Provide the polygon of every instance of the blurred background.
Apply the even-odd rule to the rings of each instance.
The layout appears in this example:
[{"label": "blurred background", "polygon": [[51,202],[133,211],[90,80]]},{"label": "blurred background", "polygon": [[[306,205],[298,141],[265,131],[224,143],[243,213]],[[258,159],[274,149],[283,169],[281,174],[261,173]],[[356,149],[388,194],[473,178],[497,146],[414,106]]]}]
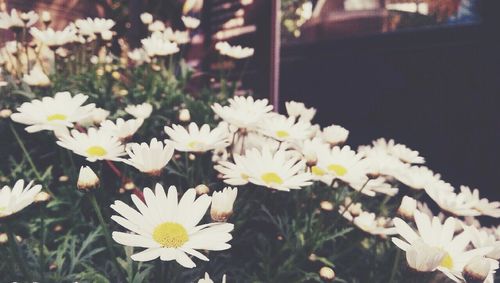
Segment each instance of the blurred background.
[{"label": "blurred background", "polygon": [[[147,29],[140,19],[140,13],[148,12],[172,27],[182,29],[181,15],[192,15],[201,19],[201,25],[197,30],[192,43],[187,50],[189,64],[197,69],[197,78],[200,84],[212,84],[213,89],[220,87],[209,75],[222,70],[238,76],[245,71],[238,89],[251,91],[255,96],[269,98],[281,111],[286,100],[299,100],[318,109],[316,121],[325,126],[334,123],[350,129],[350,144],[355,147],[380,137],[391,138],[421,152],[426,158],[429,167],[442,174],[444,179],[457,186],[462,184],[480,188],[485,196],[498,199],[500,168],[498,161],[500,157],[500,43],[500,1],[494,0],[207,0],[0,0],[0,9],[50,11],[54,20],[52,27],[59,29],[78,17],[112,17],[117,23],[114,29],[118,34],[128,39],[132,48],[138,46],[147,33]],[[218,40],[255,48],[255,55],[252,59],[219,63],[213,47]],[[0,46],[9,39],[5,33],[0,33]],[[118,40],[112,46],[118,52],[123,47]]]}]

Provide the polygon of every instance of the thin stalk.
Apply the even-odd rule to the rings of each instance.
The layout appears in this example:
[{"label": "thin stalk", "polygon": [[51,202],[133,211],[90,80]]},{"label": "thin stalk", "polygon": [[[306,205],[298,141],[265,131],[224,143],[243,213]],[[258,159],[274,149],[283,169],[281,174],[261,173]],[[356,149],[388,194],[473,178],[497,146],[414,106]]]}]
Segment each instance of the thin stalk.
[{"label": "thin stalk", "polygon": [[399,267],[401,252],[401,251],[398,247],[394,261],[393,267],[392,268],[390,277],[389,282],[390,283],[394,282],[395,276],[397,271]]},{"label": "thin stalk", "polygon": [[19,267],[27,282],[32,282],[30,273],[29,273],[27,268],[24,264],[24,262],[21,256],[21,253],[20,248],[17,242],[14,234],[12,231],[11,226],[7,223],[5,225],[6,227],[6,231],[8,236],[8,240],[12,254],[17,262],[18,266]]},{"label": "thin stalk", "polygon": [[45,267],[45,256],[44,252],[45,240],[45,219],[43,207],[44,206],[40,205],[40,224],[41,238],[39,244],[41,245],[39,246],[40,252],[40,256],[39,260],[40,268],[41,282],[45,282],[45,275],[44,271]]},{"label": "thin stalk", "polygon": [[[43,178],[39,171],[38,170],[32,159],[23,142],[19,136],[12,123],[10,123],[10,128],[15,138],[27,160],[35,174],[37,178],[40,182],[43,182]],[[44,186],[47,191],[51,196],[51,197],[55,198],[55,196],[48,186]]]},{"label": "thin stalk", "polygon": [[112,263],[114,264],[117,271],[119,275],[120,279],[124,279],[125,277],[117,261],[115,252],[114,251],[113,246],[113,242],[111,238],[109,230],[105,222],[100,208],[97,202],[94,192],[90,192],[89,195],[89,199],[94,209],[99,222],[100,222],[100,226],[102,227],[105,238],[107,248],[109,253],[111,257]]}]

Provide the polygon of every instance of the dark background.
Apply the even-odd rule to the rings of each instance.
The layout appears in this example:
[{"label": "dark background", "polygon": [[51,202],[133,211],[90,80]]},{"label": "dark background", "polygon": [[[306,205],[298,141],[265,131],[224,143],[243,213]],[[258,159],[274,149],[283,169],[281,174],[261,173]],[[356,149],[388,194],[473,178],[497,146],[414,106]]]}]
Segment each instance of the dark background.
[{"label": "dark background", "polygon": [[348,143],[355,147],[361,144],[367,144],[380,137],[392,138],[418,151],[425,157],[430,168],[443,175],[443,179],[458,187],[462,184],[481,189],[482,195],[498,199],[500,168],[498,162],[500,155],[500,64],[500,18],[497,14],[500,1],[485,1],[481,10],[482,23],[475,25],[410,30],[385,34],[312,43],[283,46],[281,62],[280,103],[290,100],[299,100],[318,109],[316,121],[325,126],[334,123],[346,127],[350,132]]}]

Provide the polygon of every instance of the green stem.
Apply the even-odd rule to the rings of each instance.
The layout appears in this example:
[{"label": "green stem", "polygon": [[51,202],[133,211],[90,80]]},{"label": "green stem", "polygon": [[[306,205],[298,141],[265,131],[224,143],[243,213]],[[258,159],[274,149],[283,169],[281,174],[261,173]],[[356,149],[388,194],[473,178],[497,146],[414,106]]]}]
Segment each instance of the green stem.
[{"label": "green stem", "polygon": [[[40,182],[44,182],[43,177],[38,170],[32,159],[23,142],[19,136],[13,125],[13,123],[10,123],[10,128],[13,134],[23,153],[35,174],[37,178]],[[55,195],[53,193],[47,185],[43,186],[51,196],[51,197],[55,199]]]},{"label": "green stem", "polygon": [[44,252],[45,240],[45,227],[44,212],[43,207],[44,206],[40,205],[40,228],[41,232],[40,247],[39,246],[40,252],[40,268],[41,282],[45,282],[45,276],[44,272],[45,268],[45,256]]},{"label": "green stem", "polygon": [[32,282],[31,277],[27,269],[21,256],[21,253],[20,248],[17,242],[14,234],[12,231],[11,227],[7,222],[6,225],[6,231],[8,236],[8,240],[11,250],[12,254],[17,262],[18,266],[23,274],[27,282]]},{"label": "green stem", "polygon": [[117,261],[115,253],[113,247],[113,242],[110,235],[111,235],[102,215],[101,209],[100,208],[97,202],[94,192],[90,192],[89,195],[89,199],[94,209],[101,227],[102,227],[105,238],[107,248],[110,255],[113,263],[121,279],[125,278],[120,267],[120,266]]},{"label": "green stem", "polygon": [[399,268],[400,259],[401,253],[401,251],[398,247],[394,261],[393,267],[391,273],[390,278],[388,282],[390,283],[394,282],[394,280],[396,273]]}]

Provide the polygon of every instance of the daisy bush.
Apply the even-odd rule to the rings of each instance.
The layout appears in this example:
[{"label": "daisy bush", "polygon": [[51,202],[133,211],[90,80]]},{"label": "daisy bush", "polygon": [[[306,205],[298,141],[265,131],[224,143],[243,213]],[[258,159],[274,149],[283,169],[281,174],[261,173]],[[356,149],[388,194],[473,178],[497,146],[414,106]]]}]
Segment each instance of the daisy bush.
[{"label": "daisy bush", "polygon": [[[238,84],[222,72],[211,76],[214,84],[194,82],[197,72],[182,56],[201,20],[190,16],[179,16],[186,28],[175,31],[148,13],[140,16],[150,32],[134,50],[113,31],[114,20],[97,18],[80,19],[57,31],[50,27],[50,15],[13,11],[0,13],[0,28],[10,30],[14,39],[1,48],[0,105],[0,151],[2,158],[0,165],[0,277],[2,282],[337,282],[493,282],[500,257],[500,227],[491,225],[500,215],[500,202],[484,199],[478,189],[464,185],[457,188],[447,182],[445,177],[425,165],[424,154],[391,139],[381,138],[358,148],[349,145],[349,130],[337,124],[321,125],[315,123],[316,109],[295,101],[285,102],[285,113],[277,113],[269,101],[237,88]],[[229,61],[233,64],[252,58],[254,49],[220,42],[214,46],[222,63]],[[121,48],[111,48],[114,42]]]}]

